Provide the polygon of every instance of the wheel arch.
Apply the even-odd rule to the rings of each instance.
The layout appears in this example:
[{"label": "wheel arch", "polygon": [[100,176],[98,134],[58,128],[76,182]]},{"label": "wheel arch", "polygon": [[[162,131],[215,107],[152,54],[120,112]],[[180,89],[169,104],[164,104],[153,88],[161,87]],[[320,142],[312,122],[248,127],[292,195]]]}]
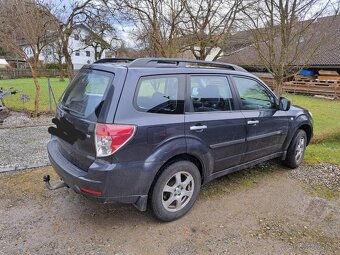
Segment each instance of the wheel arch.
[{"label": "wheel arch", "polygon": [[295,132],[300,129],[305,131],[307,136],[307,145],[309,144],[312,138],[312,127],[308,124],[305,123],[305,124],[300,125],[296,130]]},{"label": "wheel arch", "polygon": [[183,160],[193,162],[191,163],[195,164],[199,171],[201,176],[201,184],[204,183],[205,178],[206,178],[205,174],[204,165],[202,161],[197,157],[191,154],[187,153],[180,153],[182,154],[178,154],[168,159],[158,170],[154,177],[151,185],[150,186],[148,193],[150,196],[150,192],[152,192],[153,188],[155,185],[159,177],[166,168],[168,166],[174,163],[175,162]]},{"label": "wheel arch", "polygon": [[295,124],[290,127],[290,130],[287,136],[283,146],[284,155],[282,158],[283,161],[286,157],[286,153],[297,131],[300,129],[305,131],[307,136],[307,145],[309,144],[313,136],[313,128],[312,124],[305,115],[299,115],[295,120]]}]

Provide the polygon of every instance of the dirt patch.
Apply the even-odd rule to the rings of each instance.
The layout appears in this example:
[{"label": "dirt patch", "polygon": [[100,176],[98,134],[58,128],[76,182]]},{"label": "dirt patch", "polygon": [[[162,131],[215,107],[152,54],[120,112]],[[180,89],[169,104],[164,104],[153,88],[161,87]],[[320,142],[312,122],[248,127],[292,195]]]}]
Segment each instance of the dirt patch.
[{"label": "dirt patch", "polygon": [[[102,205],[88,200],[69,189],[61,189],[53,192],[43,189],[42,176],[45,172],[53,176],[51,180],[55,180],[56,176],[50,167],[33,170],[0,174],[0,248],[0,254],[115,254],[119,255],[136,254],[171,254],[175,255],[196,254],[339,254],[339,246],[334,240],[340,240],[340,199],[327,200],[307,192],[302,186],[301,182],[289,177],[289,172],[275,164],[261,168],[256,168],[221,178],[204,187],[201,196],[190,213],[177,221],[169,223],[162,223],[154,219],[150,212],[139,213],[133,206],[120,204]],[[252,181],[245,181],[248,177]]]}]

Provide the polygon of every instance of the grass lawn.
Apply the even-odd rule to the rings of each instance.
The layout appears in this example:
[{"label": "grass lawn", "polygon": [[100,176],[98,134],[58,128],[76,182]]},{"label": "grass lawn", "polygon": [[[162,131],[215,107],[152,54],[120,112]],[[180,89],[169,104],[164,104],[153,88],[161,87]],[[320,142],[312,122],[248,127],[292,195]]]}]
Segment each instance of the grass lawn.
[{"label": "grass lawn", "polygon": [[[5,89],[9,89],[10,87],[14,87],[14,89],[19,90],[21,93],[29,95],[30,101],[24,104],[20,99],[20,94],[12,95],[8,97],[5,97],[5,102],[7,106],[13,110],[23,110],[34,111],[34,97],[35,89],[33,79],[29,78],[21,78],[23,79],[0,80],[0,87]],[[48,83],[48,78],[39,78],[40,90],[40,111],[45,112],[49,111]],[[50,78],[52,89],[57,101],[58,100],[68,84],[68,79],[65,79],[65,82],[60,82],[58,78]]]},{"label": "grass lawn", "polygon": [[314,98],[312,97],[288,94],[284,95],[291,100],[293,104],[306,108],[312,112],[314,121],[314,136],[311,144],[307,147],[305,158],[305,162],[312,164],[323,162],[329,162],[340,166],[340,101],[336,101]]},{"label": "grass lawn", "polygon": [[[285,96],[292,100],[293,104],[309,109],[312,112],[314,120],[314,136],[311,144],[307,150],[305,159],[307,163],[329,162],[340,166],[340,101],[336,101],[321,99],[305,96],[288,94]],[[34,84],[32,79],[26,79],[0,80],[0,87],[7,88],[13,87],[21,92],[30,96],[31,100],[24,104],[20,101],[20,95],[13,95],[4,99],[8,106],[8,107],[14,110],[25,110],[34,111]],[[40,78],[39,80],[41,88],[40,95],[40,111],[49,111],[48,87],[47,78]],[[60,83],[58,78],[51,78],[51,84],[57,101],[68,84],[68,80]]]}]

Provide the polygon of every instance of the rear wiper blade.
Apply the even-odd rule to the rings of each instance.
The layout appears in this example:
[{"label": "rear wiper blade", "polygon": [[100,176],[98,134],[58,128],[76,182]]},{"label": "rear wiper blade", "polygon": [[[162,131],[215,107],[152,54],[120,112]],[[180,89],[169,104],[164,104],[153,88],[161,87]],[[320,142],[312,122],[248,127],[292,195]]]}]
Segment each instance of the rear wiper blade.
[{"label": "rear wiper blade", "polygon": [[79,112],[73,109],[66,106],[62,106],[62,109],[68,112],[72,112],[77,114],[77,115],[81,114]]}]

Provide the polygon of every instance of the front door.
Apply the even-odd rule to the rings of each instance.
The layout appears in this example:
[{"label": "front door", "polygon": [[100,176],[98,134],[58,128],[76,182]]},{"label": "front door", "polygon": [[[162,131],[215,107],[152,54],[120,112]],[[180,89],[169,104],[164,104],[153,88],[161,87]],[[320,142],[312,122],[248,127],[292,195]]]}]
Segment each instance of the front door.
[{"label": "front door", "polygon": [[242,161],[244,163],[282,151],[282,146],[288,131],[288,118],[283,111],[278,110],[276,104],[275,97],[271,91],[262,84],[257,79],[243,76],[233,76],[233,82],[239,95],[240,107],[244,116],[245,116],[247,125],[247,147],[245,155]]},{"label": "front door", "polygon": [[213,172],[217,172],[239,164],[245,149],[246,127],[244,115],[239,110],[235,108],[234,96],[229,83],[227,77],[222,75],[189,75],[188,79],[187,100],[189,102],[186,106],[185,121],[185,132],[187,139],[188,150],[195,144],[199,144],[206,147],[213,157]]}]

